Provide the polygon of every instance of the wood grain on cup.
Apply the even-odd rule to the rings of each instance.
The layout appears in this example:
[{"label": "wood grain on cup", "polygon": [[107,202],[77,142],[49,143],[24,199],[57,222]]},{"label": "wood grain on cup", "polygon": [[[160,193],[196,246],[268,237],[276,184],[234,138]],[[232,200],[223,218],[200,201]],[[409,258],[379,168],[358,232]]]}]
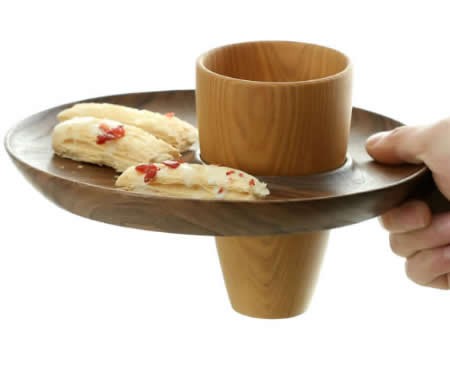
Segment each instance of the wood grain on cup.
[{"label": "wood grain on cup", "polygon": [[[351,67],[348,58],[338,51],[315,45],[293,42],[271,42],[267,41],[236,44],[214,49],[199,57],[197,64],[197,78],[196,99],[201,157],[204,161],[238,168],[253,174],[292,176],[307,175],[336,169],[345,162],[351,121]],[[309,233],[300,233],[289,236],[216,238],[218,251],[228,291],[233,308],[246,315],[265,318],[276,318],[293,316],[303,312],[311,299],[323,252],[327,242],[328,230]]]},{"label": "wood grain on cup", "polygon": [[197,80],[196,99],[200,143],[202,158],[209,163],[219,163],[231,166],[259,175],[302,175],[331,170],[344,163],[347,148],[351,111],[351,66],[346,56],[334,50],[313,45],[291,42],[257,42],[232,45],[210,51],[199,58],[197,64]]}]

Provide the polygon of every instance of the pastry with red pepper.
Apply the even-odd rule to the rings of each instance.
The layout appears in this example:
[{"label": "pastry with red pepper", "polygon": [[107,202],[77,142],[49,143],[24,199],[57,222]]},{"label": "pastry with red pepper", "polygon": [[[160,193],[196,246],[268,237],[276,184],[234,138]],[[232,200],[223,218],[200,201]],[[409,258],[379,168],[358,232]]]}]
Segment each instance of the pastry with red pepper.
[{"label": "pastry with red pepper", "polygon": [[172,112],[163,114],[146,110],[142,110],[115,104],[103,103],[80,103],[74,105],[70,108],[64,110],[58,114],[58,120],[63,121],[75,117],[89,116],[94,117],[115,120],[124,124],[138,127],[152,134],[173,146],[177,149],[182,152],[189,150],[197,141],[198,137],[198,133],[195,127],[179,118]]},{"label": "pastry with red pepper", "polygon": [[122,173],[116,181],[116,186],[130,191],[151,194],[158,194],[177,197],[191,198],[210,199],[251,200],[263,198],[270,194],[266,184],[254,177],[242,171],[222,166],[185,163],[179,160],[168,160],[161,163],[140,164],[130,167]]},{"label": "pastry with red pepper", "polygon": [[180,154],[174,147],[139,128],[112,120],[92,117],[76,117],[55,126],[52,135],[52,146],[55,154],[73,160],[109,166],[121,173],[129,167],[144,162],[155,162],[179,158]]}]

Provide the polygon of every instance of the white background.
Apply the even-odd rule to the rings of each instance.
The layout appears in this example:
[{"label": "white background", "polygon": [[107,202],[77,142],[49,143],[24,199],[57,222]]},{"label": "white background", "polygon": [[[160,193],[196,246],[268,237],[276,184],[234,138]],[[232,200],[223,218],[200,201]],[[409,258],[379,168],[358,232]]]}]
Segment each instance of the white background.
[{"label": "white background", "polygon": [[[234,313],[229,306],[213,242],[211,237],[182,236],[126,229],[84,219],[61,210],[40,195],[18,174],[2,148],[0,155],[1,178],[0,299],[0,365],[21,364],[403,364],[449,364],[450,293],[415,286],[405,278],[402,260],[390,252],[386,234],[374,220],[333,231],[315,297],[307,314],[289,320],[257,320]],[[338,48],[351,56],[355,67],[354,104],[387,115],[408,124],[429,123],[450,114],[450,22],[443,2],[416,2],[282,1],[260,2],[233,1],[209,2],[177,1],[17,1],[3,2],[0,9],[0,69],[1,137],[16,121],[45,108],[79,99],[115,93],[194,87],[194,62],[197,55],[214,46],[247,40],[274,39],[307,41]]]}]

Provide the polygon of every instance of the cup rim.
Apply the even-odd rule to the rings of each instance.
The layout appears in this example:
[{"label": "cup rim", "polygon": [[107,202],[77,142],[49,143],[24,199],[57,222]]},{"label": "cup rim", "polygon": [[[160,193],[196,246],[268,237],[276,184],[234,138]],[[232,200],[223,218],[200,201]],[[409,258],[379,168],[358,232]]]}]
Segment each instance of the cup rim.
[{"label": "cup rim", "polygon": [[[260,40],[258,41],[251,41],[232,43],[216,47],[209,50],[200,55],[197,59],[197,65],[203,71],[216,77],[232,81],[245,83],[247,84],[271,86],[296,86],[321,83],[331,81],[342,77],[352,69],[353,65],[349,57],[344,53],[334,48],[312,43],[296,41],[276,40]],[[333,51],[344,57],[346,64],[344,69],[336,73],[323,77],[313,79],[298,81],[259,81],[243,79],[233,77],[221,74],[211,70],[204,65],[205,58],[211,54],[225,48],[238,45],[250,44],[254,44],[256,43],[288,43],[300,45],[306,45],[318,47],[332,51]]]}]

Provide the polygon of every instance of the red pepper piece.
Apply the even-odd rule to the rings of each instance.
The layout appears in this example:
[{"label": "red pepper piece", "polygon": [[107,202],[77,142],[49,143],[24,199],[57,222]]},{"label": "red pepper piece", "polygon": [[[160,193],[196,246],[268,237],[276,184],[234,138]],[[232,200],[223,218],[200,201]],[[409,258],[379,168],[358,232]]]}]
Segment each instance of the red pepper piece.
[{"label": "red pepper piece", "polygon": [[178,167],[179,166],[181,162],[178,160],[164,160],[166,161],[161,162],[165,165],[169,167],[174,169]]},{"label": "red pepper piece", "polygon": [[107,125],[103,123],[99,125],[100,130],[104,133],[97,135],[96,143],[99,144],[103,144],[107,142],[107,141],[114,140],[121,138],[125,135],[125,131],[124,126],[120,125],[114,128],[111,128]]},{"label": "red pepper piece", "polygon": [[146,183],[150,182],[156,178],[157,173],[160,169],[160,168],[153,164],[143,164],[135,166],[135,170],[137,171],[144,174],[144,182]]},{"label": "red pepper piece", "polygon": [[105,134],[101,134],[103,135],[98,135],[96,141],[97,144],[103,144],[107,141],[111,139]]},{"label": "red pepper piece", "polygon": [[144,182],[146,183],[150,182],[155,179],[157,174],[158,168],[157,166],[152,164],[153,165],[149,165],[149,167],[145,174],[144,178]]},{"label": "red pepper piece", "polygon": [[121,125],[118,126],[110,130],[112,131],[108,132],[110,133],[116,137],[116,138],[120,138],[124,136],[125,134],[125,130],[123,126]]},{"label": "red pepper piece", "polygon": [[135,168],[135,170],[141,173],[146,173],[148,170],[150,165],[148,164],[140,164],[142,165],[137,165]]}]

